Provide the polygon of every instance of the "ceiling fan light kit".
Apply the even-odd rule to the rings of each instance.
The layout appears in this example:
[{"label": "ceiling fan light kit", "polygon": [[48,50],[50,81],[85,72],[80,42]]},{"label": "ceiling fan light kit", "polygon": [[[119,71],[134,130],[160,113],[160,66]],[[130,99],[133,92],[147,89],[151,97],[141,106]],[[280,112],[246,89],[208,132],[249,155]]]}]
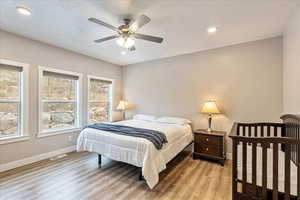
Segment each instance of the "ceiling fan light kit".
[{"label": "ceiling fan light kit", "polygon": [[136,50],[135,45],[135,40],[132,38],[144,40],[157,43],[162,43],[164,38],[153,36],[136,33],[139,29],[151,21],[151,19],[145,15],[140,15],[136,20],[132,21],[129,19],[124,19],[124,25],[119,26],[118,28],[95,18],[88,18],[89,21],[99,24],[105,27],[117,32],[117,35],[115,35],[99,39],[94,41],[94,42],[99,43],[113,39],[117,39],[116,43],[120,46],[129,50],[130,51],[134,51]]},{"label": "ceiling fan light kit", "polygon": [[118,38],[116,42],[119,46],[129,49],[130,48],[135,44],[135,42],[132,38],[128,37],[122,37],[122,36]]}]

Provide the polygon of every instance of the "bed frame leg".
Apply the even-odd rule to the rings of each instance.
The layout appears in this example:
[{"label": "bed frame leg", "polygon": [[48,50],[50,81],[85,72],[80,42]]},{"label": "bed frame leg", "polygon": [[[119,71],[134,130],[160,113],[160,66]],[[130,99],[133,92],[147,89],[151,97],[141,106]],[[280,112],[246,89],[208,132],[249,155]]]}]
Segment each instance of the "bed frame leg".
[{"label": "bed frame leg", "polygon": [[142,170],[143,169],[139,168],[139,179],[140,181],[143,180]]},{"label": "bed frame leg", "polygon": [[101,158],[102,158],[101,154],[98,154],[98,167],[101,168]]}]

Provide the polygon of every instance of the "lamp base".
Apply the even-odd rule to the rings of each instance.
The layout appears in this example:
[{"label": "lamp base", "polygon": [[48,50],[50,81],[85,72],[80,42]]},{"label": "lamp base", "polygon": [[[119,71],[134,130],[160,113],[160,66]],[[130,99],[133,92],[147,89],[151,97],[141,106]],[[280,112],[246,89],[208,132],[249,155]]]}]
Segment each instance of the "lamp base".
[{"label": "lamp base", "polygon": [[211,123],[212,125],[212,114],[209,114],[208,117],[208,127],[207,132],[210,132],[208,133],[212,132]]},{"label": "lamp base", "polygon": [[125,120],[126,118],[126,114],[124,109],[122,112],[122,120]]}]

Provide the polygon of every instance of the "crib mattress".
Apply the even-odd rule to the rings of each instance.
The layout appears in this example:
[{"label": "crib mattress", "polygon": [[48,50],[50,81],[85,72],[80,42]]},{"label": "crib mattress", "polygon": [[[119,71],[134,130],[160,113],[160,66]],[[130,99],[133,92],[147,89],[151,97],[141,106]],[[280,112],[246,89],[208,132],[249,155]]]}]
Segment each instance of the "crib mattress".
[{"label": "crib mattress", "polygon": [[[279,151],[278,156],[278,191],[284,193],[285,177],[285,164],[284,166],[285,158],[285,154],[283,151]],[[267,188],[272,190],[273,186],[273,149],[268,148],[267,153]],[[258,186],[262,186],[262,147],[257,147],[257,184]],[[297,196],[297,167],[291,160],[291,195]],[[251,184],[252,182],[252,146],[247,146],[247,182]],[[238,179],[242,181],[242,145],[238,145],[238,164],[237,162],[238,170]]]}]

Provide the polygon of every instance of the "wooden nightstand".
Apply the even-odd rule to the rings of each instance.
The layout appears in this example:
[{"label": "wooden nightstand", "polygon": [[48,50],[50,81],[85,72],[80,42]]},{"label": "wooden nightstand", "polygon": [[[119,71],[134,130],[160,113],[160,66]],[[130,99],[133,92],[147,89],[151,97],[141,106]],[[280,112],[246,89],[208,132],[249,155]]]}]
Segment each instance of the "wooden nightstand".
[{"label": "wooden nightstand", "polygon": [[212,159],[210,160],[218,161],[223,167],[226,159],[225,148],[225,138],[226,132],[222,131],[216,131],[206,132],[208,131],[203,129],[199,129],[194,131],[194,148],[193,157],[194,159],[201,158]]}]

